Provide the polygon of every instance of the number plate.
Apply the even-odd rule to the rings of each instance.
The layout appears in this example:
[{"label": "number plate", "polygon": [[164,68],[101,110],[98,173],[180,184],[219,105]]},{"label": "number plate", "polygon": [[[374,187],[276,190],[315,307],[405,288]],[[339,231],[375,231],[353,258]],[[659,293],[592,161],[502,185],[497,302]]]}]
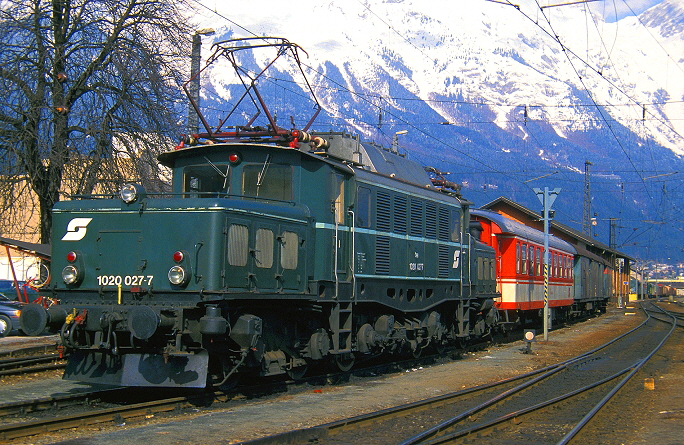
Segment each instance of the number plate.
[{"label": "number plate", "polygon": [[152,286],[153,275],[128,275],[124,276],[116,275],[101,275],[97,277],[98,285],[101,286]]}]

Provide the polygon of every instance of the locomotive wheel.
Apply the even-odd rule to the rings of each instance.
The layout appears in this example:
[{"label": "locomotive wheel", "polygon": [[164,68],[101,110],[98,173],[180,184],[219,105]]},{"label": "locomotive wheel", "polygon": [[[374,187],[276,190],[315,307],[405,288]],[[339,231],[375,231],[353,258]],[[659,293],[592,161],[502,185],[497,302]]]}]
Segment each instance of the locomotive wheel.
[{"label": "locomotive wheel", "polygon": [[435,339],[432,343],[434,348],[435,352],[440,355],[443,355],[446,350],[447,345],[445,341]]},{"label": "locomotive wheel", "polygon": [[334,360],[333,361],[335,366],[339,371],[343,372],[347,372],[351,370],[355,362],[355,356],[351,353],[345,353],[343,354],[339,354],[334,356]]},{"label": "locomotive wheel", "polygon": [[416,359],[419,358],[422,354],[423,348],[418,345],[417,344],[415,348],[410,350],[410,353],[412,357]]},{"label": "locomotive wheel", "polygon": [[290,378],[291,379],[297,381],[302,379],[306,373],[308,369],[308,365],[301,365],[303,366],[298,366],[288,370],[287,373]]}]

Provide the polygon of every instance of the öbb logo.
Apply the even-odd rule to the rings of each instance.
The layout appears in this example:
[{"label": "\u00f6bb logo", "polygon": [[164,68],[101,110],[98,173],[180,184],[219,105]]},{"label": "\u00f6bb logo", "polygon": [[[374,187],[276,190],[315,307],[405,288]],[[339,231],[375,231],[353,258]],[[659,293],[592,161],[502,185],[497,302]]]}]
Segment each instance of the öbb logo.
[{"label": "\u00f6bb logo", "polygon": [[62,237],[61,241],[76,241],[80,240],[84,238],[87,232],[87,228],[88,224],[92,221],[92,218],[73,218],[68,224],[67,229],[67,233]]}]

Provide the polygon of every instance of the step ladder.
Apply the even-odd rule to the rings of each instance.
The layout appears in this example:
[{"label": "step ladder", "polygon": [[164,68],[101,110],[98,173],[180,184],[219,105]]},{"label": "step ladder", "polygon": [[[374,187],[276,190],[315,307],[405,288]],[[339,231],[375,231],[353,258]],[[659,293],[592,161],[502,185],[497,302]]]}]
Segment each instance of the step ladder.
[{"label": "step ladder", "polygon": [[348,353],[351,352],[352,340],[352,302],[337,302],[332,310],[330,317],[330,326],[332,333],[332,348],[330,352],[334,354]]}]

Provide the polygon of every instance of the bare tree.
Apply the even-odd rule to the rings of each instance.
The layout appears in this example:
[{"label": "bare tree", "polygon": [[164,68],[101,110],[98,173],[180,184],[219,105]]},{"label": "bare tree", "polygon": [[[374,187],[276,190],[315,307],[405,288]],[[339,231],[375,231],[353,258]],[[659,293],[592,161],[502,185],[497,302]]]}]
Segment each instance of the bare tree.
[{"label": "bare tree", "polygon": [[[188,77],[191,22],[174,0],[1,0],[0,21],[0,108],[0,174],[7,184],[28,183],[37,197],[40,215],[40,240],[45,243],[50,241],[51,221],[50,208],[59,200],[66,172],[74,176],[69,191],[74,194],[113,189],[125,180],[139,180],[154,191],[163,186],[155,160],[157,152],[169,149],[168,142],[180,134],[181,117],[185,110],[180,94],[180,81]],[[15,201],[22,187],[7,187],[1,189],[3,208]],[[98,183],[99,179],[107,177],[111,182]]]}]

